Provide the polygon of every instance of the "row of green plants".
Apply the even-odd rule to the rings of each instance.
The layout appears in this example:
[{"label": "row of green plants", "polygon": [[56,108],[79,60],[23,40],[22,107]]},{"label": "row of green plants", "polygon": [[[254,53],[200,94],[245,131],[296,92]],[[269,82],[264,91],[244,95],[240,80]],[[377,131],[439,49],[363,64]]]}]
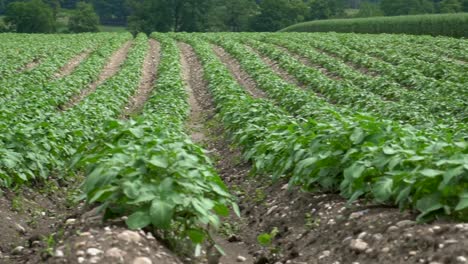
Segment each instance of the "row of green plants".
[{"label": "row of green plants", "polygon": [[[310,107],[311,113],[308,118],[293,117],[267,100],[250,98],[214,53],[210,44],[192,35],[179,34],[175,37],[191,43],[203,63],[206,78],[224,125],[235,141],[244,151],[244,157],[252,162],[256,172],[277,177],[288,176],[291,183],[309,190],[319,187],[325,190],[339,190],[343,196],[349,198],[351,202],[359,198],[367,197],[383,203],[393,203],[403,208],[413,208],[420,212],[420,220],[440,214],[445,214],[466,219],[468,203],[466,190],[468,171],[468,145],[463,139],[442,141],[410,126],[406,126],[358,113],[341,114],[325,102],[321,107]],[[296,96],[293,92],[301,89],[287,89],[287,84],[282,84],[280,78],[272,72],[263,71],[257,74],[251,74],[259,86],[263,89],[284,109],[289,96],[279,96],[284,90],[288,90],[291,97]],[[315,106],[319,106],[320,100],[314,100]]]},{"label": "row of green plants", "polygon": [[54,78],[37,85],[32,84],[29,86],[26,82],[27,88],[23,90],[13,99],[6,102],[0,107],[3,111],[0,115],[3,119],[2,125],[14,131],[21,125],[47,121],[51,115],[55,115],[57,111],[73,97],[89,86],[92,82],[96,81],[108,61],[110,56],[132,38],[130,34],[109,35],[105,34],[100,35],[106,36],[90,55],[75,68],[72,73],[61,78]]},{"label": "row of green plants", "polygon": [[[361,88],[350,83],[348,79],[338,80],[332,79],[322,73],[316,69],[308,67],[300,62],[290,58],[288,55],[278,51],[288,65],[285,69],[310,87],[311,91],[315,91],[326,97],[330,101],[340,106],[345,106],[351,110],[372,113],[406,123],[412,123],[424,125],[431,127],[436,126],[438,122],[429,116],[424,116],[417,112],[408,105],[392,101],[385,101],[380,97],[368,91],[363,93]],[[238,42],[230,40],[227,38],[215,38],[216,43],[223,47],[234,56],[249,73],[257,76],[265,72],[272,73],[271,68],[267,65],[254,53]],[[273,46],[273,52],[277,51]],[[277,57],[278,53],[273,55]]]},{"label": "row of green plants", "polygon": [[209,232],[220,225],[220,216],[228,216],[231,205],[239,215],[239,211],[222,180],[218,175],[204,150],[193,142],[185,132],[185,122],[190,112],[188,98],[182,76],[179,50],[174,40],[163,34],[154,34],[151,36],[160,42],[162,50],[157,80],[152,94],[146,103],[142,113],[134,118],[127,120],[112,120],[104,124],[103,134],[92,144],[79,151],[83,154],[78,164],[88,166],[84,185],[87,201],[91,203],[98,202],[105,211],[107,216],[128,215],[127,226],[135,229],[149,227],[157,229],[161,237],[172,242],[179,242],[188,239],[196,245],[199,252],[203,242],[214,243]]},{"label": "row of green plants", "polygon": [[[357,51],[344,47],[346,46],[336,45],[336,41],[328,40],[326,36],[317,40],[314,38],[303,38],[297,35],[294,39],[296,43],[273,37],[265,41],[281,45],[287,46],[291,51],[307,57],[312,60],[317,59],[313,56],[317,53],[301,47],[306,46],[323,50],[357,66],[362,67],[377,74],[380,78],[384,78],[389,82],[397,82],[408,90],[401,93],[398,98],[408,104],[417,103],[430,112],[439,117],[446,120],[446,123],[457,123],[456,120],[461,123],[465,123],[468,117],[465,110],[467,106],[467,102],[463,99],[466,92],[462,84],[446,80],[438,80],[433,78],[429,78],[412,68],[411,65],[401,65],[395,66]],[[385,85],[382,90],[386,93],[392,88],[388,85]],[[348,36],[351,38],[356,38],[360,36]]]},{"label": "row of green plants", "polygon": [[[63,93],[64,98],[71,95],[59,90],[48,90],[52,101],[48,101],[49,93],[43,93],[43,98],[37,98],[37,105],[30,104],[31,108],[26,108],[18,111],[17,124],[10,125],[8,119],[4,119],[2,126],[0,157],[0,178],[2,186],[20,185],[36,180],[45,180],[50,176],[64,177],[69,158],[76,153],[77,149],[82,143],[91,141],[99,129],[101,121],[118,114],[129,93],[138,87],[139,71],[145,52],[146,38],[142,36],[135,40],[135,44],[129,53],[128,58],[122,66],[120,71],[97,88],[96,92],[87,97],[72,108],[66,111],[60,111],[53,103],[55,92]],[[131,38],[131,35],[124,35],[111,42],[101,54],[109,54],[127,39]],[[45,87],[53,89],[59,88],[65,91],[69,88],[76,89],[85,89],[87,84],[81,87],[65,86],[59,81],[56,86]],[[5,115],[15,119],[14,107],[13,112],[7,111]],[[85,69],[89,70],[97,65],[84,63]],[[99,69],[92,69],[89,73],[98,75]],[[102,66],[108,58],[103,59]],[[93,63],[97,61],[90,58]],[[80,81],[77,85],[83,85]],[[22,105],[17,105],[18,109]]]},{"label": "row of green plants", "polygon": [[[53,55],[63,49],[67,51],[72,47],[74,52],[79,52],[80,47],[85,47],[85,45],[80,46],[80,44],[86,44],[86,41],[93,40],[90,38],[86,39],[74,46],[72,41],[77,39],[65,38],[61,36],[33,35],[5,34],[0,34],[0,59],[2,62],[0,65],[0,80],[8,78],[15,75],[19,75],[21,70],[26,64],[35,60],[47,59],[48,57]],[[58,47],[54,45],[59,45]]]},{"label": "row of green plants", "polygon": [[[101,42],[105,42],[104,36],[96,37],[90,35],[80,38],[76,36],[61,39],[53,36],[54,41],[46,41],[44,46],[38,44],[43,50],[39,54],[29,55],[35,57],[31,62],[35,61],[37,65],[31,69],[24,71],[20,69],[26,65],[15,66],[11,67],[12,72],[4,78],[0,77],[0,85],[2,88],[0,92],[1,100],[6,102],[21,96],[21,93],[32,87],[42,86],[54,77],[54,73],[58,72],[64,65],[76,56],[88,48],[95,48]],[[15,54],[15,47],[10,47],[4,52]],[[36,44],[33,42],[28,42],[25,49]],[[25,36],[25,41],[29,40]],[[18,52],[23,53],[23,49]],[[21,58],[23,55],[19,55]]]},{"label": "row of green plants", "polygon": [[[404,40],[397,40],[393,38],[364,36],[359,39],[336,34],[336,36],[330,36],[330,39],[350,48],[384,60],[394,65],[404,65],[411,66],[416,70],[420,72],[425,76],[441,80],[447,80],[456,83],[461,83],[466,84],[468,80],[466,73],[468,70],[468,65],[463,63],[446,58],[438,54],[434,54],[433,50],[425,45],[420,45],[408,42]],[[457,40],[461,43],[466,42],[463,40]]]},{"label": "row of green plants", "polygon": [[[247,38],[241,40],[247,43],[264,55],[279,63],[281,67],[304,83],[313,87],[323,87],[317,89],[334,102],[343,104],[357,111],[368,111],[395,120],[429,129],[435,130],[437,126],[442,125],[453,127],[450,131],[462,132],[460,127],[464,126],[463,118],[458,116],[466,108],[459,95],[456,100],[439,95],[438,100],[434,100],[434,92],[431,97],[426,90],[420,92],[399,85],[385,76],[372,76],[364,74],[340,61],[312,49],[304,49],[304,46],[293,42],[281,39],[269,41],[286,48],[295,54],[302,56],[318,67],[323,67],[330,73],[336,74],[339,79],[323,81],[322,73],[313,66],[308,66],[291,57],[289,53],[281,50],[274,45],[260,42]],[[353,89],[347,89],[342,87],[353,87]]]},{"label": "row of green plants", "polygon": [[456,14],[441,14],[382,17],[361,18],[347,19],[341,19],[319,20],[301,23],[290,26],[281,30],[281,32],[322,32],[365,33],[379,34],[382,33],[405,34],[424,35],[459,37],[468,37],[468,13],[458,13]]}]

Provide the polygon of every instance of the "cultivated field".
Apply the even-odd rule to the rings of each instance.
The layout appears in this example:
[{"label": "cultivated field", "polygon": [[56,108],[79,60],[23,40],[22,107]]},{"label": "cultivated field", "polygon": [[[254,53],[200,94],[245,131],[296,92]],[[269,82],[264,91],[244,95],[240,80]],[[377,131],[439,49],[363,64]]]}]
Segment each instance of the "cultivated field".
[{"label": "cultivated field", "polygon": [[[260,33],[152,34],[150,38],[141,33],[134,39],[128,32],[72,35],[0,34],[0,187],[0,262],[11,263],[181,263],[236,263],[467,263],[468,252],[468,209],[468,40],[443,37],[322,33]],[[134,233],[126,229],[144,229]]]}]

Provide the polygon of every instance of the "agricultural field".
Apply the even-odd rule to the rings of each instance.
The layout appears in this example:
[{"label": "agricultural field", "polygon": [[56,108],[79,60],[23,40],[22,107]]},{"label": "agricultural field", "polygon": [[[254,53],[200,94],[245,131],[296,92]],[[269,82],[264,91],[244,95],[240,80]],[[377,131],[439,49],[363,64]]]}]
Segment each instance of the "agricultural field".
[{"label": "agricultural field", "polygon": [[378,263],[468,263],[468,184],[468,40],[444,37],[323,33],[154,33],[150,36],[125,33],[100,33],[72,35],[42,35],[0,34],[0,263]]}]

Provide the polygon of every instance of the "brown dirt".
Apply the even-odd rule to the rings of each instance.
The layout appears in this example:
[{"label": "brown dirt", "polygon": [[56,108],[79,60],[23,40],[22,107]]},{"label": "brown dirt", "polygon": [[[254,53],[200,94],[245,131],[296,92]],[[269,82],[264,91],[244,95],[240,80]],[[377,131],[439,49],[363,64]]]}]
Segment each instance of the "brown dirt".
[{"label": "brown dirt", "polygon": [[249,94],[256,98],[266,98],[268,97],[265,92],[257,88],[256,82],[250,77],[248,73],[244,71],[238,61],[229,54],[222,48],[214,45],[213,49],[216,54],[227,67],[238,82],[241,85],[247,90]]},{"label": "brown dirt", "polygon": [[58,79],[61,78],[65,77],[71,74],[81,63],[83,61],[89,56],[92,51],[93,50],[87,50],[73,58],[64,66],[58,72],[54,74],[54,78]]},{"label": "brown dirt", "polygon": [[[80,183],[71,181],[67,184],[63,184],[49,179],[46,186],[23,187],[15,192],[3,189],[1,190],[0,201],[0,263],[23,263],[32,255],[42,255],[47,243],[47,238],[59,230],[59,227],[65,219],[74,215],[82,206],[71,201],[72,191]],[[14,252],[16,247],[23,247],[22,251]]]},{"label": "brown dirt", "polygon": [[53,250],[53,257],[39,259],[38,255],[30,259],[27,263],[51,263],[55,264],[72,263],[103,263],[107,264],[122,263],[149,263],[147,262],[136,262],[138,258],[145,258],[155,264],[181,264],[182,262],[162,244],[154,237],[152,233],[141,230],[137,231],[130,231],[125,226],[124,218],[103,222],[101,221],[102,215],[96,214],[96,210],[92,210],[82,215],[80,219],[68,219],[74,223],[65,225],[63,234],[60,240]]},{"label": "brown dirt", "polygon": [[139,88],[134,95],[130,98],[128,103],[125,107],[123,113],[121,117],[128,117],[131,115],[139,113],[142,109],[145,103],[150,96],[153,89],[156,78],[158,65],[160,60],[160,46],[158,42],[154,39],[150,39],[149,42],[150,47],[147,55],[145,59],[143,68],[142,69],[142,77],[141,82]]},{"label": "brown dirt", "polygon": [[250,51],[256,55],[278,75],[284,80],[291,84],[298,86],[302,88],[305,88],[303,84],[302,84],[293,76],[279,66],[278,63],[271,59],[267,57],[262,55],[254,49],[252,47],[245,45],[246,48]]},{"label": "brown dirt", "polygon": [[[223,170],[227,172],[226,166],[229,166],[229,172],[235,162],[231,159],[233,155],[227,155],[223,152],[229,151],[228,145],[221,136],[223,132],[217,129],[214,130],[208,125],[213,122],[218,124],[218,120],[214,118],[216,111],[211,97],[207,88],[207,84],[203,77],[203,71],[202,66],[191,46],[184,43],[179,43],[182,55],[181,57],[184,79],[187,84],[187,90],[189,94],[189,100],[191,107],[191,113],[188,126],[191,131],[191,136],[194,141],[207,147],[214,159],[221,158],[216,165],[223,176]],[[241,241],[236,241],[228,242],[229,238],[220,234],[214,234],[215,242],[222,247],[226,254],[219,259],[220,263],[227,264],[239,263],[237,259],[240,256],[247,258],[243,263],[249,264],[253,263],[253,258],[248,252],[247,246]],[[245,174],[249,170],[243,170]],[[202,260],[203,264],[208,261]]]},{"label": "brown dirt", "polygon": [[126,43],[117,51],[111,56],[108,62],[102,71],[98,79],[87,87],[87,88],[82,90],[79,94],[70,99],[71,100],[59,107],[61,111],[65,111],[73,107],[90,94],[94,92],[97,88],[97,87],[103,83],[109,78],[116,74],[120,68],[121,64],[125,61],[129,50],[132,44],[131,40]]},{"label": "brown dirt", "polygon": [[39,58],[34,58],[33,60],[17,70],[19,73],[32,70],[33,68],[37,67],[40,63],[41,59]]}]

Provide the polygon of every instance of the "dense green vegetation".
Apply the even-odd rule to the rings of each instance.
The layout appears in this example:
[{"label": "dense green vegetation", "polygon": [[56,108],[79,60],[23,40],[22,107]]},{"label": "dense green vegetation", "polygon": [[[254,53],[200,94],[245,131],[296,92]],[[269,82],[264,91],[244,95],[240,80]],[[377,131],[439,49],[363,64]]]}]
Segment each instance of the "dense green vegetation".
[{"label": "dense green vegetation", "polygon": [[[82,198],[99,205],[107,217],[128,216],[127,225],[134,229],[148,227],[156,228],[164,238],[182,241],[189,239],[196,245],[212,241],[209,230],[220,225],[221,218],[239,210],[204,149],[191,140],[186,123],[191,110],[177,40],[190,44],[201,61],[207,87],[226,135],[252,166],[254,176],[285,180],[308,191],[319,189],[339,193],[351,202],[361,198],[420,212],[420,219],[447,216],[468,220],[468,149],[467,80],[468,42],[463,39],[424,36],[340,34],[336,33],[155,33],[151,35],[161,45],[160,58],[154,87],[142,110],[123,118],[122,114],[141,84],[141,71],[149,51],[148,37],[141,33],[134,38],[128,33],[46,35],[42,34],[0,34],[0,41],[0,136],[0,187],[11,188],[57,179],[66,181],[78,173],[86,175]],[[213,50],[213,44],[221,47],[237,61],[264,94],[254,97],[235,78]],[[67,107],[63,107],[99,78],[110,56],[124,45],[128,45],[128,52],[118,71],[103,82],[91,93]],[[55,75],[67,62],[84,52],[90,53],[70,74],[60,76]],[[287,80],[272,69],[273,63],[298,81],[298,84]],[[296,59],[294,53],[308,62]]]},{"label": "dense green vegetation", "polygon": [[457,14],[418,15],[408,16],[382,17],[347,19],[339,19],[312,21],[293,25],[281,30],[284,32],[331,32],[329,31],[340,32],[369,33],[397,33],[421,35],[441,35],[455,37],[468,37],[468,13],[461,13]]},{"label": "dense green vegetation", "polygon": [[[182,32],[229,31],[239,32],[244,31],[276,31],[299,22],[328,19],[402,15],[468,12],[468,0],[264,0],[260,1],[254,0],[177,0],[89,0],[84,2],[92,4],[102,25],[126,27],[133,33],[144,32],[148,34],[154,31],[163,32]],[[95,31],[97,27],[94,11],[88,7],[84,13],[82,2],[74,0],[27,0],[22,1],[0,0],[0,14],[7,13],[10,6],[10,13],[7,25],[0,25],[0,31],[35,32],[68,32]],[[28,10],[13,11],[11,4],[18,6],[37,6],[40,2],[45,4],[33,14],[27,15]],[[33,22],[29,17],[41,17],[41,19],[35,18]],[[67,21],[73,16],[72,25]],[[75,27],[84,23],[91,25]],[[47,17],[47,23],[42,20]],[[433,21],[438,23],[443,21]]]}]

